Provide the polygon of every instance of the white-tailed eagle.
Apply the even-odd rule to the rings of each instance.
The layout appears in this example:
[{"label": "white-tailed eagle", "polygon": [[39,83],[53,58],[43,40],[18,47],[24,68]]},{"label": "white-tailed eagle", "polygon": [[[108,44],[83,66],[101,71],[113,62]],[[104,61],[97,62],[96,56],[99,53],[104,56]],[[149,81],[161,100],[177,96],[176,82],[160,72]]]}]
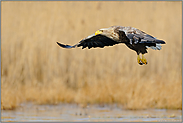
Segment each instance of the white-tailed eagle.
[{"label": "white-tailed eagle", "polygon": [[[150,48],[156,50],[160,50],[162,46],[159,44],[164,44],[166,43],[162,40],[160,40],[138,29],[132,27],[114,26],[110,26],[112,27],[100,29],[93,34],[85,38],[78,43],[72,46],[68,45],[60,44],[62,43],[57,42],[58,45],[64,48],[73,48],[82,46],[82,49],[88,47],[88,49],[98,47],[102,48],[106,46],[112,46],[116,44],[122,43],[126,44],[126,46],[133,50],[135,50],[137,54],[137,61],[140,65],[147,64],[147,60],[145,59],[144,54],[147,53],[147,48]],[[141,59],[139,55],[140,53],[142,54],[142,58]]]}]

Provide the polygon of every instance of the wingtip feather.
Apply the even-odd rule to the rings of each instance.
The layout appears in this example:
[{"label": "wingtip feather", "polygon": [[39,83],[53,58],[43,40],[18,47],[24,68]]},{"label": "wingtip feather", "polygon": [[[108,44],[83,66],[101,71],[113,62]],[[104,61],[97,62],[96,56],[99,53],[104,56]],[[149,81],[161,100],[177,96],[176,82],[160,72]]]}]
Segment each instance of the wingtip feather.
[{"label": "wingtip feather", "polygon": [[73,46],[61,44],[62,43],[57,42],[58,45],[63,48],[73,48]]},{"label": "wingtip feather", "polygon": [[161,44],[166,44],[165,41],[161,40],[156,40],[156,43]]}]

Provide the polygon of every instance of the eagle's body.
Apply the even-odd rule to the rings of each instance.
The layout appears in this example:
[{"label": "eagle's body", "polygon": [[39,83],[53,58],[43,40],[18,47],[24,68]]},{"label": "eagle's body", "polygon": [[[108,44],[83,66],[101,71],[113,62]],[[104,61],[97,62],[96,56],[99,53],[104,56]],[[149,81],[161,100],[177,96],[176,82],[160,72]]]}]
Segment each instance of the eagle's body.
[{"label": "eagle's body", "polygon": [[[75,45],[74,46],[66,45],[61,44],[57,42],[58,45],[64,48],[73,48],[82,46],[82,49],[88,47],[88,49],[97,47],[103,48],[105,46],[112,46],[116,44],[123,43],[128,47],[131,49],[136,51],[138,56],[137,58],[138,62],[140,65],[145,64],[147,64],[147,62],[143,55],[143,54],[147,53],[147,50],[145,49],[150,48],[155,50],[159,50],[161,49],[161,45],[159,44],[165,44],[165,42],[161,40],[159,40],[150,35],[149,35],[142,31],[138,29],[131,27],[115,26],[111,26],[113,27],[105,28],[101,29],[97,31],[93,34],[85,38]],[[141,52],[142,54],[142,60],[139,55]]]}]

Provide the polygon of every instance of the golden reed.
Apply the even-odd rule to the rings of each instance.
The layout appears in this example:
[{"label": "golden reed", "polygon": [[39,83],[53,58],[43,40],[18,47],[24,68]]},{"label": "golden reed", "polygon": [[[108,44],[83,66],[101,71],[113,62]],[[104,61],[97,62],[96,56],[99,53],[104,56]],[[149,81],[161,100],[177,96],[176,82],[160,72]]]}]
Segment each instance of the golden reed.
[{"label": "golden reed", "polygon": [[[37,104],[48,104],[71,103],[76,103],[84,105],[89,104],[117,103],[128,109],[162,108],[173,109],[182,109],[182,78],[181,74],[182,70],[182,30],[181,25],[182,19],[181,6],[181,2],[122,2],[118,1],[114,2],[62,2],[48,2],[34,1],[28,2],[22,1],[16,2],[2,1],[2,39],[1,56],[2,60],[1,97],[1,109],[15,109],[20,103],[30,101]],[[98,48],[88,50],[79,48],[70,50],[61,48],[55,43],[58,41],[67,44],[74,44],[78,42],[83,38],[93,33],[98,29],[112,26],[113,25],[130,26],[138,28],[158,38],[166,41],[166,45],[163,46],[161,51],[148,50],[149,53],[145,55],[148,61],[147,65],[140,66],[136,60],[136,53],[128,48],[123,44],[118,45],[111,47],[107,47],[103,49]]]}]

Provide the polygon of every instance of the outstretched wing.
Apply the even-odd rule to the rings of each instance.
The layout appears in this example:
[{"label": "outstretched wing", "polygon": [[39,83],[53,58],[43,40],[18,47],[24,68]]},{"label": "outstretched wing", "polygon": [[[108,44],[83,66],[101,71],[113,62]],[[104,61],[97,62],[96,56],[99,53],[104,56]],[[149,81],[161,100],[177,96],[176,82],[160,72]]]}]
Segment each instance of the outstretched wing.
[{"label": "outstretched wing", "polygon": [[147,48],[151,48],[156,50],[156,49],[160,50],[161,49],[161,45],[159,44],[164,44],[166,43],[162,40],[160,40],[150,35],[146,34],[146,33],[141,31],[137,29],[133,29],[135,30],[132,30],[125,32],[127,37],[128,37],[128,38],[130,42],[128,43],[136,45],[134,44],[141,44],[145,46]]},{"label": "outstretched wing", "polygon": [[91,48],[94,47],[94,48],[97,47],[103,48],[105,46],[112,46],[121,42],[117,42],[103,35],[98,34],[98,35],[93,34],[91,35],[86,38],[82,40],[77,44],[72,46],[68,45],[65,45],[57,42],[58,45],[64,48],[73,48],[82,46],[82,49],[86,48],[87,46],[89,50]]}]

